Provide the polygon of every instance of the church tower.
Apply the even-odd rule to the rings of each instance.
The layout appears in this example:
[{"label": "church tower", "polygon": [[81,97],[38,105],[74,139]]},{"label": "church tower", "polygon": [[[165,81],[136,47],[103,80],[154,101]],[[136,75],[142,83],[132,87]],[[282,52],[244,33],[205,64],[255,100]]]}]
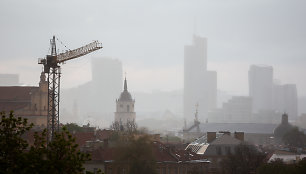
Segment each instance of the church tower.
[{"label": "church tower", "polygon": [[127,87],[127,81],[125,77],[124,84],[124,90],[121,94],[119,98],[119,99],[116,100],[116,107],[115,118],[115,122],[117,122],[121,125],[125,125],[129,122],[134,122],[136,117],[136,113],[134,111],[134,106],[135,100],[133,100],[131,94],[128,92]]}]

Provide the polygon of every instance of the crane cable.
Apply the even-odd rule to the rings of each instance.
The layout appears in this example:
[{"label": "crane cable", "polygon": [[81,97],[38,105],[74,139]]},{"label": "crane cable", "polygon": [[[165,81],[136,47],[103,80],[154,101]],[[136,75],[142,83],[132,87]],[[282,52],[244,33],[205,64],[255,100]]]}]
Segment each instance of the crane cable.
[{"label": "crane cable", "polygon": [[61,44],[67,49],[70,51],[72,50],[70,49],[61,41],[56,37],[57,41],[61,43],[59,44]]}]

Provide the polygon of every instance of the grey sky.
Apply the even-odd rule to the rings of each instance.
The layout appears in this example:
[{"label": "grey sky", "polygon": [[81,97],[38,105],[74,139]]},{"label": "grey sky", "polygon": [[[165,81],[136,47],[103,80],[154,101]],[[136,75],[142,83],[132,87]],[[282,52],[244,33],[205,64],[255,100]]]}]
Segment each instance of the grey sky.
[{"label": "grey sky", "polygon": [[[250,64],[264,64],[273,65],[275,72],[275,78],[279,79],[284,83],[297,83],[299,95],[306,95],[305,69],[306,61],[306,1],[300,0],[172,0],[128,0],[59,0],[55,1],[47,0],[0,0],[0,45],[1,49],[0,60],[0,73],[21,73],[21,82],[33,85],[37,83],[41,66],[37,64],[37,58],[45,56],[48,52],[50,38],[54,34],[70,48],[76,48],[94,40],[103,41],[104,50],[93,54],[94,57],[109,56],[120,59],[123,64],[123,68],[128,74],[130,89],[144,91],[181,89],[183,84],[183,46],[191,43],[194,32],[208,38],[208,69],[218,71],[218,88],[240,94],[247,94],[247,71]],[[63,67],[63,87],[69,87],[83,83],[90,80],[90,55],[82,58],[68,62]]]}]

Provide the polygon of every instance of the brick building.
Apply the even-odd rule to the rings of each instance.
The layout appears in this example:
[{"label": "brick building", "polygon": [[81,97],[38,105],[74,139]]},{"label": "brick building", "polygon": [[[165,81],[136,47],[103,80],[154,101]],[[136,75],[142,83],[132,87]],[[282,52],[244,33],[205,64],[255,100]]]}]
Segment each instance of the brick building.
[{"label": "brick building", "polygon": [[27,118],[30,123],[34,123],[34,125],[39,126],[43,126],[43,127],[47,125],[48,91],[48,84],[44,73],[41,73],[39,85],[38,87],[32,86],[0,86],[0,112],[4,111],[7,113],[14,110],[15,116]]}]

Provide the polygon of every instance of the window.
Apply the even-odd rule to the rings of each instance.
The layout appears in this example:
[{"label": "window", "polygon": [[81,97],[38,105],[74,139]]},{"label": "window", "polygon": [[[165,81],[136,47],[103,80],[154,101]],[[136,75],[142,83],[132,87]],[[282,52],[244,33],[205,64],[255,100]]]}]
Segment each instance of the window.
[{"label": "window", "polygon": [[123,106],[121,103],[120,105],[121,109]]},{"label": "window", "polygon": [[162,174],[166,174],[166,167],[163,167],[162,170]]},{"label": "window", "polygon": [[108,168],[108,172],[106,173],[111,174],[112,174],[112,168]]},{"label": "window", "polygon": [[217,155],[221,155],[222,153],[221,147],[217,146],[216,149],[216,151]]},{"label": "window", "polygon": [[173,173],[178,174],[178,168],[176,166],[174,171],[176,171]]},{"label": "window", "polygon": [[127,112],[130,112],[130,107],[131,106],[127,105]]},{"label": "window", "polygon": [[184,168],[182,167],[179,168],[179,173],[182,174],[184,174]]},{"label": "window", "polygon": [[231,148],[228,146],[225,147],[225,151],[227,154],[231,154]]},{"label": "window", "polygon": [[160,172],[160,168],[156,168],[157,173],[159,174]]}]

